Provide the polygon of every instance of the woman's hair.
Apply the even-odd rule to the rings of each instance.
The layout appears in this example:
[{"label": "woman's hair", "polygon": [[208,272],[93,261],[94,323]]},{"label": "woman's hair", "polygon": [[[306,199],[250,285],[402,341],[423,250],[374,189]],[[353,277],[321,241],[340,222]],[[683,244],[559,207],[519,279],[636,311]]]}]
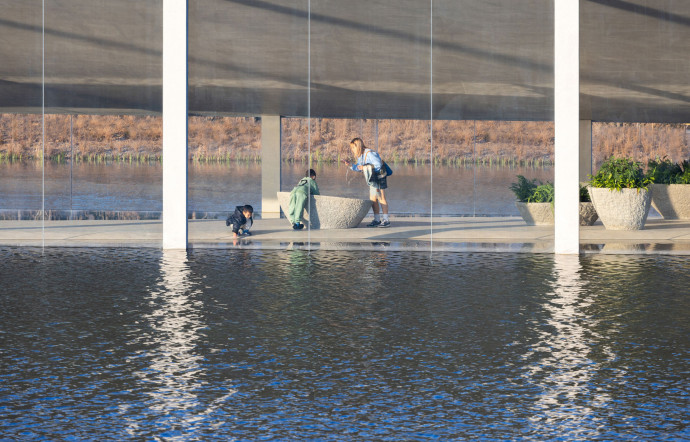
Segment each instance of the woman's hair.
[{"label": "woman's hair", "polygon": [[307,177],[314,178],[316,177],[316,171],[315,173],[314,169],[309,169],[306,174],[305,176]]},{"label": "woman's hair", "polygon": [[367,147],[364,144],[363,140],[360,138],[354,138],[350,143],[351,148],[354,145],[356,148],[356,155],[358,156],[362,155]]}]

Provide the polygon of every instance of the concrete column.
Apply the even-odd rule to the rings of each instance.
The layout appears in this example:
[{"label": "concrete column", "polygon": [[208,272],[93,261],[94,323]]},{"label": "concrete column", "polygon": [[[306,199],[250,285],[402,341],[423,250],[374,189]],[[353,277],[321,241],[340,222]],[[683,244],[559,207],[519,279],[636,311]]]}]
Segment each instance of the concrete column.
[{"label": "concrete column", "polygon": [[579,143],[580,147],[579,151],[580,169],[580,182],[585,182],[589,181],[589,177],[592,173],[592,124],[591,120],[580,120],[580,125],[579,132],[580,136]]},{"label": "concrete column", "polygon": [[265,115],[261,117],[261,172],[262,218],[280,218],[280,206],[277,198],[277,194],[280,190],[281,174],[281,116]]},{"label": "concrete column", "polygon": [[163,95],[162,99],[163,111],[163,249],[186,249],[188,236],[187,223],[187,136],[188,132],[187,111],[188,107],[187,94],[188,73],[187,64],[187,43],[188,39],[187,26],[187,0],[163,0]]},{"label": "concrete column", "polygon": [[579,254],[579,172],[580,150],[579,137],[580,133],[579,114],[579,0],[555,0],[554,9],[555,46],[554,61],[555,180],[555,210],[554,251],[558,254]]}]

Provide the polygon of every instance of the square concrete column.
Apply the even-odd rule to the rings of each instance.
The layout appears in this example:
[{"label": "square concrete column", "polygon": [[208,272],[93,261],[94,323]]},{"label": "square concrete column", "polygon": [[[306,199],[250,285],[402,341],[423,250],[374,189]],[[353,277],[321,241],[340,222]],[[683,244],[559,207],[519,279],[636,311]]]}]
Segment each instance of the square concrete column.
[{"label": "square concrete column", "polygon": [[580,182],[585,182],[589,181],[589,177],[592,173],[592,124],[591,120],[580,120],[580,128],[579,132],[580,136],[579,142],[580,146],[579,154],[580,164]]},{"label": "square concrete column", "polygon": [[261,218],[280,218],[280,206],[277,198],[277,194],[280,190],[281,180],[281,117],[265,115],[261,117],[261,183],[262,207]]},{"label": "square concrete column", "polygon": [[555,142],[555,205],[554,251],[558,254],[579,254],[579,223],[580,133],[579,110],[579,0],[555,0],[554,7],[554,100]]},{"label": "square concrete column", "polygon": [[187,29],[187,0],[163,0],[163,95],[162,99],[163,117],[163,249],[186,249],[188,236],[187,223],[187,136],[188,132],[187,111],[188,107],[187,94],[187,82],[188,78],[187,59],[188,36]]}]

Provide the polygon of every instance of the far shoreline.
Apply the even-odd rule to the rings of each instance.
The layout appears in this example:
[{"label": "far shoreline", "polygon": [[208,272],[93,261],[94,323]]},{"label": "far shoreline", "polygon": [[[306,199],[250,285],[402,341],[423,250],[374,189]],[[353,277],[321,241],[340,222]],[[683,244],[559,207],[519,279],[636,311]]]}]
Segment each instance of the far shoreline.
[{"label": "far shoreline", "polygon": [[[284,163],[307,164],[321,164],[336,163],[349,156],[348,142],[352,137],[361,136],[369,147],[379,151],[386,161],[393,164],[544,166],[554,164],[554,122],[496,121],[434,121],[432,144],[429,121],[407,120],[361,120],[282,118],[281,159]],[[0,163],[34,161],[101,163],[162,163],[162,120],[160,116],[64,115],[46,115],[43,121],[40,115],[18,114],[0,114]],[[612,155],[622,156],[646,163],[648,159],[667,157],[675,162],[690,158],[690,125],[676,124],[592,123],[592,151],[595,164]],[[188,157],[191,163],[261,163],[261,120],[253,117],[189,117]]]}]

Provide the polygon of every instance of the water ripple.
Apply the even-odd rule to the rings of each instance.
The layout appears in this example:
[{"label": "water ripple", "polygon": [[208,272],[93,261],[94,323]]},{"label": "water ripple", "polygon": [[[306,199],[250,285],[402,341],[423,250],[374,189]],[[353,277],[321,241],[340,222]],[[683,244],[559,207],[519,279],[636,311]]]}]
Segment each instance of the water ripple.
[{"label": "water ripple", "polygon": [[564,258],[544,255],[415,253],[198,250],[190,252],[120,249],[4,249],[0,266],[0,432],[2,440],[89,440],[112,439],[177,440],[451,440],[456,439],[535,440],[688,439],[688,308],[689,262],[681,257],[641,257],[602,255]]}]

